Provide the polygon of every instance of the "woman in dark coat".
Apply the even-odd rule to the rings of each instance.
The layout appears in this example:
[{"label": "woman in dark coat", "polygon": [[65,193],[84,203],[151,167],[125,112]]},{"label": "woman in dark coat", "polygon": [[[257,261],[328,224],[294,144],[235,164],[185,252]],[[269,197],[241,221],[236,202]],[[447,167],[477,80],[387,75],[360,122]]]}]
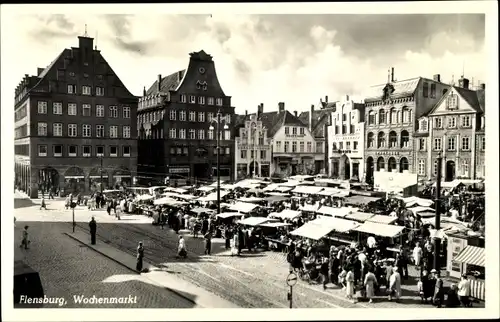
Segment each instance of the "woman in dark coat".
[{"label": "woman in dark coat", "polygon": [[459,297],[457,293],[457,289],[458,289],[456,284],[452,284],[448,292],[447,293],[447,297],[445,302],[445,306],[448,308],[453,308],[460,307],[461,303]]},{"label": "woman in dark coat", "polygon": [[143,268],[144,249],[143,244],[142,242],[139,242],[139,244],[137,248],[137,255],[136,270],[139,272],[141,272]]}]

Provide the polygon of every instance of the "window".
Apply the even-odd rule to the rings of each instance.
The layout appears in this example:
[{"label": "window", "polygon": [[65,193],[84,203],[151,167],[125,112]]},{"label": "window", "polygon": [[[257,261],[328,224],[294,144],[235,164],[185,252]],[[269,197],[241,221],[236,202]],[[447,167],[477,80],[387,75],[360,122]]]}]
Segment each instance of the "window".
[{"label": "window", "polygon": [[123,138],[130,138],[131,136],[131,127],[129,126],[123,126],[122,131]]},{"label": "window", "polygon": [[347,115],[345,112],[342,116],[342,121],[344,121],[344,123],[347,119]]},{"label": "window", "polygon": [[292,134],[295,135],[297,134],[297,129],[298,128],[294,127],[292,129]]},{"label": "window", "polygon": [[436,128],[442,128],[442,118],[438,117],[437,118],[436,116],[435,121]]},{"label": "window", "polygon": [[428,125],[427,120],[421,120],[420,123],[420,130],[424,132],[425,132],[429,129],[427,129]]},{"label": "window", "polygon": [[38,156],[42,157],[46,157],[47,155],[47,145],[38,145]]},{"label": "window", "polygon": [[429,96],[428,89],[429,91],[429,86],[427,85],[430,85],[426,82],[424,82],[423,85],[423,97],[427,97]]},{"label": "window", "polygon": [[446,100],[446,109],[450,110],[454,110],[458,109],[458,95],[453,93],[449,95]]},{"label": "window", "polygon": [[187,98],[185,94],[183,94],[180,96],[181,102],[182,103],[186,103],[187,102]]},{"label": "window", "polygon": [[199,96],[198,99],[198,104],[204,105],[205,103],[205,97],[203,96]]},{"label": "window", "polygon": [[76,116],[77,114],[77,107],[76,103],[69,103],[68,106],[68,115]]},{"label": "window", "polygon": [[231,134],[230,130],[225,130],[224,133],[224,140],[230,140],[231,138]]},{"label": "window", "polygon": [[287,141],[285,141],[284,146],[284,152],[287,153],[289,152],[289,142]]},{"label": "window", "polygon": [[209,112],[207,115],[207,121],[210,122],[213,120],[214,114],[215,113]]},{"label": "window", "polygon": [[58,115],[62,115],[62,103],[58,102],[54,102],[53,105],[53,114]]},{"label": "window", "polygon": [[45,122],[39,122],[38,125],[38,135],[41,136],[47,136],[47,123]]},{"label": "window", "polygon": [[179,132],[179,139],[186,139],[186,129],[180,129]]},{"label": "window", "polygon": [[82,116],[91,116],[91,108],[90,104],[83,104],[82,107]]},{"label": "window", "polygon": [[189,121],[191,122],[195,122],[196,120],[196,113],[194,111],[190,111],[189,114]]},{"label": "window", "polygon": [[101,157],[99,156],[104,156],[104,146],[96,146],[96,156]]},{"label": "window", "polygon": [[485,137],[483,137],[485,136],[481,137],[481,148],[484,152],[485,150]]},{"label": "window", "polygon": [[307,152],[312,152],[312,143],[311,142],[307,142]]},{"label": "window", "polygon": [[176,129],[172,128],[169,130],[169,138],[175,139],[176,137]]},{"label": "window", "polygon": [[462,127],[466,127],[467,128],[471,126],[471,120],[470,116],[466,115],[464,116],[462,116]]},{"label": "window", "polygon": [[198,112],[198,122],[205,122],[205,113],[203,112]]},{"label": "window", "polygon": [[110,146],[110,157],[117,157],[118,155],[118,147],[116,146]]},{"label": "window", "polygon": [[345,124],[343,124],[342,127],[342,134],[347,134],[347,128]]},{"label": "window", "polygon": [[109,137],[112,138],[118,138],[118,126],[110,126],[109,131]]},{"label": "window", "polygon": [[350,134],[354,134],[355,132],[355,128],[354,124],[351,124],[350,127]]},{"label": "window", "polygon": [[431,85],[430,96],[432,98],[436,98],[436,84],[432,83]]},{"label": "window", "polygon": [[231,148],[227,147],[225,149],[225,154],[230,155],[231,151],[230,153],[230,149]]},{"label": "window", "polygon": [[297,151],[297,143],[298,142],[294,141],[292,143],[292,153],[296,153]]},{"label": "window", "polygon": [[339,147],[339,150],[343,150],[343,142],[339,142],[339,146],[338,144]]},{"label": "window", "polygon": [[434,150],[439,151],[442,149],[441,140],[441,138],[435,138],[434,141]]},{"label": "window", "polygon": [[104,88],[102,87],[96,87],[96,96],[104,96]]},{"label": "window", "polygon": [[82,95],[91,95],[91,87],[89,86],[82,86]]},{"label": "window", "polygon": [[62,129],[63,125],[62,123],[54,123],[53,126],[53,136],[59,136],[59,137],[63,135],[62,133]]},{"label": "window", "polygon": [[468,160],[463,160],[462,163],[462,175],[466,177],[469,177],[469,165]]},{"label": "window", "polygon": [[170,120],[176,120],[176,111],[174,110],[170,110]]},{"label": "window", "polygon": [[353,141],[353,150],[356,151],[358,150],[358,142],[357,141]]},{"label": "window", "polygon": [[68,136],[72,137],[76,137],[77,135],[77,124],[68,124]]},{"label": "window", "polygon": [[300,128],[299,131],[300,135],[305,135],[305,129],[304,128]]},{"label": "window", "polygon": [[240,158],[242,159],[246,159],[247,151],[245,150],[241,150],[240,153]]},{"label": "window", "polygon": [[379,124],[385,124],[386,122],[386,114],[384,110],[383,109],[379,111]]},{"label": "window", "polygon": [[117,118],[118,116],[118,110],[117,106],[110,106],[109,108],[110,114],[109,112],[109,117],[113,118]]},{"label": "window", "polygon": [[182,154],[186,156],[189,154],[189,150],[188,147],[183,147],[183,149]]},{"label": "window", "polygon": [[305,147],[304,142],[300,142],[299,145],[299,152],[304,152]]},{"label": "window", "polygon": [[87,124],[83,124],[82,129],[82,136],[85,137],[91,137],[91,125]]},{"label": "window", "polygon": [[470,138],[468,137],[463,137],[462,140],[462,150],[467,151],[469,151],[470,147]]},{"label": "window", "polygon": [[276,148],[279,153],[281,150],[281,141],[277,141],[276,144]]},{"label": "window", "polygon": [[212,97],[208,97],[208,105],[214,105],[214,98]]},{"label": "window", "polygon": [[189,103],[194,104],[196,103],[196,97],[192,95],[189,97]]},{"label": "window", "polygon": [[323,142],[317,142],[316,145],[316,153],[323,153]]},{"label": "window", "polygon": [[104,131],[104,125],[96,125],[96,137],[103,137],[105,136]]},{"label": "window", "polygon": [[420,161],[419,159],[418,166],[418,174],[421,175],[425,175],[425,160],[421,159]]},{"label": "window", "polygon": [[132,117],[130,115],[130,107],[128,106],[124,106],[123,109],[123,118],[128,118]]},{"label": "window", "polygon": [[426,148],[426,139],[422,138],[421,138],[419,140],[419,149],[420,151],[424,151]]},{"label": "window", "polygon": [[435,175],[437,175],[438,169],[438,160],[434,160],[433,168],[434,174]]},{"label": "window", "polygon": [[68,156],[71,157],[76,157],[77,155],[77,146],[73,145],[70,145],[68,148]]},{"label": "window", "polygon": [[351,144],[348,140],[348,142],[346,142],[346,150],[351,150]]},{"label": "window", "polygon": [[452,116],[448,118],[448,127],[451,128],[455,128],[456,126],[456,117]]},{"label": "window", "polygon": [[76,94],[76,86],[74,85],[67,85],[67,93],[70,94]]},{"label": "window", "polygon": [[223,105],[223,101],[222,98],[217,98],[216,101],[216,105],[218,106],[222,106]]},{"label": "window", "polygon": [[[369,112],[368,121],[369,125],[375,125],[375,112],[371,111]],[[337,130],[336,133],[338,133]]]},{"label": "window", "polygon": [[96,117],[104,117],[104,105],[96,105]]},{"label": "window", "polygon": [[62,152],[63,148],[62,145],[54,145],[53,148],[53,153],[54,157],[62,157]]},{"label": "window", "polygon": [[456,138],[454,137],[449,137],[448,140],[448,150],[451,151],[455,151],[456,145]]},{"label": "window", "polygon": [[204,140],[205,138],[205,131],[203,129],[199,129],[201,130],[198,130],[198,139],[200,140]]},{"label": "window", "polygon": [[289,127],[285,127],[285,135],[289,135]]},{"label": "window", "polygon": [[182,121],[186,121],[186,111],[179,111],[179,120]]},{"label": "window", "polygon": [[398,111],[397,111],[393,109],[391,111],[391,123],[393,124],[397,124],[398,122],[399,115]]},{"label": "window", "polygon": [[214,130],[209,130],[208,133],[208,138],[209,140],[213,140],[214,138]]},{"label": "window", "polygon": [[47,114],[47,102],[45,101],[38,101],[38,114]]},{"label": "window", "polygon": [[375,138],[374,133],[369,132],[367,137],[368,145],[369,148],[374,148],[375,146]]},{"label": "window", "polygon": [[91,155],[91,147],[92,146],[86,145],[82,147],[82,156],[85,157],[90,157]]},{"label": "window", "polygon": [[403,115],[403,122],[405,123],[409,123],[411,121],[410,118],[410,110],[409,110],[406,108],[405,107],[402,111]]},{"label": "window", "polygon": [[129,146],[123,146],[122,149],[122,153],[123,157],[130,157],[131,153],[131,147]]}]

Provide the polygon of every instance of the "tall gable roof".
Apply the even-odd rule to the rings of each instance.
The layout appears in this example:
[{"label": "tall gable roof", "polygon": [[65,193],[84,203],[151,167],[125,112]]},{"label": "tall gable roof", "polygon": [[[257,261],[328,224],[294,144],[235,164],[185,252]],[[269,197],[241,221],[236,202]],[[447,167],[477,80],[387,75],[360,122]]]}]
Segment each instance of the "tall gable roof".
[{"label": "tall gable roof", "polygon": [[[315,137],[320,135],[321,125],[328,121],[329,114],[336,110],[335,103],[329,103],[331,107],[329,108],[325,108],[313,111],[312,120],[312,132],[311,134]],[[299,118],[304,125],[309,126],[309,119],[310,111],[305,111],[307,112],[302,112],[299,116]]]},{"label": "tall gable roof", "polygon": [[[186,69],[185,69],[178,71],[167,76],[162,78],[161,80],[160,87],[160,92],[167,92],[171,90],[175,90],[178,86],[179,85],[183,75],[185,75]],[[154,95],[159,93],[158,88],[158,80],[156,80],[150,87],[147,91],[146,94],[147,96],[152,95]],[[181,75],[181,77],[178,76]]]},{"label": "tall gable roof", "polygon": [[[393,97],[404,97],[413,94],[417,88],[421,77],[416,77],[418,78],[413,78],[401,81],[398,81],[391,83],[394,89],[390,96]],[[365,101],[369,101],[378,100],[382,98],[384,89],[388,84],[383,84],[381,85],[374,86],[369,89],[365,95]]]},{"label": "tall gable roof", "polygon": [[455,92],[476,112],[484,112],[484,99],[485,95],[484,90],[475,91],[473,90],[462,88],[463,87],[452,86],[450,90],[444,95],[440,99],[429,112],[427,115],[430,115],[436,113],[441,113],[444,111],[440,111],[441,106],[442,106],[451,93]]}]

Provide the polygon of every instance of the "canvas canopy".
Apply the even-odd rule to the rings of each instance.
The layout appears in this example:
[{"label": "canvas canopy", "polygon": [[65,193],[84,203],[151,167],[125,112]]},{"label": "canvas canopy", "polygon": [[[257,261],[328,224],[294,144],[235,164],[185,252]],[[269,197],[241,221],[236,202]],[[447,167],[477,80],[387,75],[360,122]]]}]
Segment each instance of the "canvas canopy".
[{"label": "canvas canopy", "polygon": [[210,192],[216,189],[216,187],[212,186],[204,186],[197,189],[199,191],[206,192]]},{"label": "canvas canopy", "polygon": [[239,198],[238,201],[250,203],[256,203],[260,202],[264,200],[264,198],[253,197],[249,197],[247,198]]},{"label": "canvas canopy", "polygon": [[266,227],[274,228],[290,226],[292,224],[287,223],[277,222],[265,222],[267,223],[259,224],[259,226]]},{"label": "canvas canopy", "polygon": [[415,216],[417,213],[428,212],[432,213],[436,211],[435,210],[429,207],[421,206],[418,206],[410,208],[407,210],[411,210]]},{"label": "canvas canopy", "polygon": [[150,195],[140,195],[135,198],[138,200],[149,200],[154,199],[154,196]]},{"label": "canvas canopy", "polygon": [[486,258],[485,249],[476,246],[468,245],[453,259],[453,261],[483,267],[485,267]]},{"label": "canvas canopy", "polygon": [[156,200],[154,202],[155,205],[173,205],[171,206],[177,205],[181,205],[186,204],[186,202],[180,201],[168,197],[164,197]]},{"label": "canvas canopy", "polygon": [[367,196],[355,195],[346,198],[346,203],[356,205],[361,205],[376,201],[380,199],[379,197],[373,197]]},{"label": "canvas canopy", "polygon": [[[216,201],[217,199],[217,192],[213,192],[208,195],[203,197],[201,197],[197,200],[206,202],[209,201]],[[228,194],[230,193],[226,191],[220,191],[220,198],[222,198]]]},{"label": "canvas canopy", "polygon": [[289,234],[293,235],[298,236],[315,240],[319,240],[327,235],[332,231],[331,227],[321,225],[313,221],[311,222],[306,223]]},{"label": "canvas canopy", "polygon": [[322,190],[316,193],[317,195],[326,196],[334,196],[338,193],[340,189],[334,188],[326,187]]},{"label": "canvas canopy", "polygon": [[264,217],[249,217],[239,221],[238,223],[242,225],[255,226],[260,225],[267,222],[273,221],[273,219]]},{"label": "canvas canopy", "polygon": [[296,193],[309,194],[316,194],[325,188],[321,187],[313,186],[297,186],[292,192]]},{"label": "canvas canopy", "polygon": [[348,232],[354,229],[359,226],[359,223],[349,220],[333,217],[327,217],[323,216],[313,221],[314,222],[320,225],[328,227],[332,230],[329,231],[336,231],[342,233]]},{"label": "canvas canopy", "polygon": [[225,219],[225,218],[236,217],[241,216],[241,214],[237,212],[224,212],[216,215],[217,217]]},{"label": "canvas canopy", "polygon": [[428,199],[421,198],[413,196],[412,197],[404,198],[402,199],[405,204],[406,207],[411,207],[415,205],[417,206],[428,207],[432,206],[434,203],[432,200]]},{"label": "canvas canopy", "polygon": [[365,220],[368,222],[370,222],[382,224],[391,224],[395,222],[399,218],[386,215],[375,215]]},{"label": "canvas canopy", "polygon": [[263,199],[269,202],[274,202],[285,201],[290,199],[290,197],[288,197],[281,195],[272,195]]},{"label": "canvas canopy", "polygon": [[287,219],[292,220],[296,218],[301,216],[301,212],[288,209],[286,209],[281,212],[274,212],[268,215],[268,217],[275,218]]},{"label": "canvas canopy", "polygon": [[230,210],[237,211],[243,213],[249,213],[251,212],[258,207],[257,205],[250,203],[242,202],[238,202],[234,204],[232,204],[229,208]]},{"label": "canvas canopy", "polygon": [[268,185],[262,190],[265,191],[273,191],[280,185],[273,183]]},{"label": "canvas canopy", "polygon": [[299,209],[302,211],[307,212],[317,212],[317,211],[319,207],[319,203],[318,205],[308,204],[306,203],[305,205],[300,207]]},{"label": "canvas canopy", "polygon": [[288,192],[293,189],[293,187],[285,186],[278,186],[275,190],[275,191],[282,192]]},{"label": "canvas canopy", "polygon": [[360,222],[365,222],[369,219],[375,215],[371,213],[361,212],[353,212],[348,214],[343,218],[350,220],[352,220]]},{"label": "canvas canopy", "polygon": [[194,208],[189,211],[199,214],[204,213],[208,213],[210,214],[215,213],[215,210],[207,208],[201,207],[196,207],[198,208]]},{"label": "canvas canopy", "polygon": [[383,237],[389,237],[393,238],[400,234],[404,230],[405,226],[399,226],[382,224],[370,222],[367,221],[353,230],[364,233],[372,234]]},{"label": "canvas canopy", "polygon": [[280,187],[295,187],[301,184],[301,182],[297,181],[290,180],[288,181],[280,184]]}]

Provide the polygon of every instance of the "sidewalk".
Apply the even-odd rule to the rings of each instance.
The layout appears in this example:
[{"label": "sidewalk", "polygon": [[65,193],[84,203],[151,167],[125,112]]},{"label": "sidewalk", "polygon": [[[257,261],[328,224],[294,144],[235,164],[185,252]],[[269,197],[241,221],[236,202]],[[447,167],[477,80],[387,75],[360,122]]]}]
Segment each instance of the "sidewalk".
[{"label": "sidewalk", "polygon": [[[159,268],[152,265],[144,261],[143,266],[149,273],[141,273],[141,276],[146,278],[154,284],[161,286],[174,293],[196,304],[200,308],[239,308],[238,306],[221,298],[214,294],[181,279],[173,276],[164,268]],[[96,245],[90,245],[90,235],[84,232],[78,232],[72,233],[64,233],[69,237],[83,244],[104,256],[109,258],[135,272],[136,262],[136,258],[126,253],[112,247],[98,240]]]}]

